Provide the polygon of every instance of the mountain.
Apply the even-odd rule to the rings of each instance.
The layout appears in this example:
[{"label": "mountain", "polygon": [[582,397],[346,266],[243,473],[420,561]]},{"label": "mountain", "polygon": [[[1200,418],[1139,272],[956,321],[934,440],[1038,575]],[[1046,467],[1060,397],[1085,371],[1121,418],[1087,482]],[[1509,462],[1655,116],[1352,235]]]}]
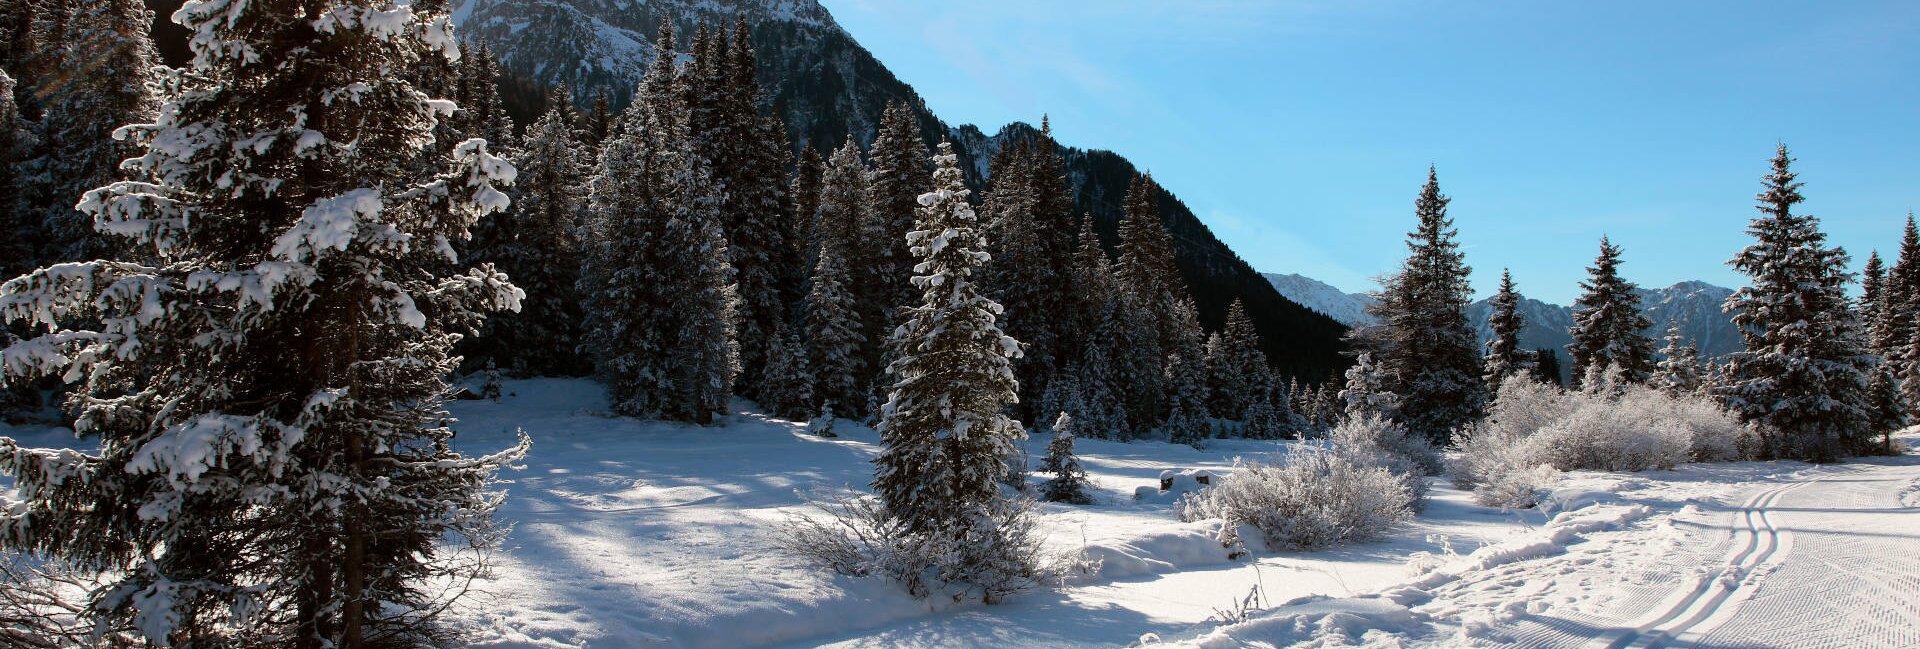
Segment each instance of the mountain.
[{"label": "mountain", "polygon": [[[950,138],[968,162],[971,183],[986,184],[986,163],[993,151],[1037,133],[1028,123],[1009,124],[990,135],[973,125],[949,125],[937,118],[914,91],[871,55],[814,0],[455,0],[455,19],[463,38],[486,45],[502,61],[504,99],[519,124],[530,123],[540,109],[542,88],[564,83],[580,96],[604,89],[622,104],[654,55],[651,43],[663,17],[670,17],[680,34],[689,34],[701,21],[730,27],[742,15],[749,22],[767,106],[786,121],[795,145],[809,144],[824,151],[836,148],[850,136],[863,145],[869,144],[887,103],[902,100],[916,110],[924,137],[930,142]],[[1243,300],[1262,338],[1265,351],[1282,372],[1317,380],[1343,368],[1347,361],[1340,355],[1344,325],[1289,301],[1223,243],[1172,192],[1163,190],[1158,203],[1175,245],[1177,262],[1193,293],[1203,326],[1218,330],[1233,299]],[[1110,151],[1061,146],[1077,209],[1090,213],[1110,252],[1116,244],[1122,198],[1137,169],[1127,158]]]},{"label": "mountain", "polygon": [[1361,327],[1373,324],[1376,320],[1365,310],[1377,301],[1365,293],[1346,293],[1331,285],[1303,275],[1267,273],[1262,275],[1284,297],[1311,310],[1329,317],[1349,327]]},{"label": "mountain", "polygon": [[[1685,281],[1666,288],[1639,290],[1642,312],[1654,323],[1647,333],[1654,338],[1658,349],[1669,326],[1678,323],[1684,336],[1698,346],[1703,358],[1712,359],[1741,350],[1742,344],[1738,331],[1721,307],[1734,290],[1698,281]],[[1364,309],[1375,301],[1367,294],[1349,294],[1321,281],[1301,275],[1270,273],[1263,275],[1277,291],[1288,299],[1352,327],[1369,326],[1375,321]],[[1569,330],[1573,323],[1573,308],[1523,297],[1520,308],[1525,324],[1520,333],[1521,347],[1529,349],[1550,348],[1561,358],[1563,371],[1570,371],[1571,364],[1565,348],[1572,342]],[[1483,342],[1492,337],[1487,321],[1492,309],[1487,299],[1469,304],[1468,317]]]}]

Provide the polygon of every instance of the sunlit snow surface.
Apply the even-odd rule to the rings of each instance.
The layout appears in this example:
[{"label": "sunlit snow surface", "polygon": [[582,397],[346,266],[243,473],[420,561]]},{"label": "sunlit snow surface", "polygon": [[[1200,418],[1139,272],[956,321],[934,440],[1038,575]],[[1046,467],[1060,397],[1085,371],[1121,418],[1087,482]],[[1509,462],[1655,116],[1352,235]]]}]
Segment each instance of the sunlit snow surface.
[{"label": "sunlit snow surface", "polygon": [[[827,575],[775,550],[768,536],[788,514],[807,510],[796,490],[865,488],[878,438],[871,430],[842,420],[835,440],[808,436],[803,424],[765,418],[742,401],[725,425],[708,428],[608,417],[600,387],[585,380],[508,381],[502,402],[455,402],[459,448],[474,454],[506,447],[521,428],[535,441],[523,470],[509,472],[503,519],[515,525],[497,573],[452,614],[479,648],[761,647],[1120,647],[1148,635],[1175,647],[1277,646],[1789,646],[1920,647],[1920,457],[1870,458],[1821,468],[1792,462],[1697,465],[1640,474],[1574,473],[1556,490],[1550,511],[1506,512],[1477,506],[1441,481],[1425,513],[1379,542],[1309,554],[1260,552],[1256,562],[1228,559],[1208,523],[1179,523],[1171,498],[1132,498],[1168,468],[1231,469],[1235,456],[1258,459],[1287,447],[1273,442],[1221,441],[1206,451],[1159,443],[1077,442],[1101,501],[1093,507],[1044,506],[1043,520],[1058,548],[1085,548],[1106,562],[1101,573],[1059,592],[1026,595],[1001,605],[937,606],[913,600],[886,583]],[[57,430],[11,426],[3,432],[29,445],[90,447]],[[1266,604],[1247,621],[1223,626],[1215,618],[1259,584]],[[1026,443],[1036,460],[1047,440],[1043,433]]]}]

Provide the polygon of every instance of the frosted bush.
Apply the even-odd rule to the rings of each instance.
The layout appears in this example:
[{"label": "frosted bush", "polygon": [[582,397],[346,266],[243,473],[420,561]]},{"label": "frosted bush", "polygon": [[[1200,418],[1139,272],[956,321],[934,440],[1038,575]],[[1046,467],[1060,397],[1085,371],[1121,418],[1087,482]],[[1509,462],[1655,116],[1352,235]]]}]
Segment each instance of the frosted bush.
[{"label": "frosted bush", "polygon": [[1363,412],[1347,418],[1329,432],[1329,439],[1333,453],[1356,465],[1381,467],[1397,475],[1413,496],[1415,509],[1419,509],[1427,493],[1426,476],[1440,474],[1444,469],[1443,458],[1424,437],[1412,435],[1399,424],[1369,412]]},{"label": "frosted bush", "polygon": [[1688,395],[1672,396],[1646,386],[1620,385],[1591,392],[1563,392],[1555,387],[1523,380],[1504,383],[1487,421],[1454,438],[1460,454],[1452,469],[1455,486],[1474,490],[1478,501],[1489,506],[1528,507],[1557,479],[1555,470],[1636,471],[1670,467],[1689,461],[1724,461],[1742,458],[1743,441],[1752,432],[1708,397]]},{"label": "frosted bush", "polygon": [[1237,528],[1247,524],[1261,531],[1269,550],[1306,550],[1371,538],[1412,516],[1415,497],[1402,477],[1385,468],[1355,463],[1338,452],[1305,447],[1288,455],[1283,463],[1272,465],[1249,462],[1239,466],[1229,479],[1185,498],[1180,505],[1181,518],[1188,522],[1209,519],[1225,520],[1225,544],[1239,544]]},{"label": "frosted bush", "polygon": [[795,514],[777,531],[773,542],[783,550],[839,574],[895,580],[915,597],[947,596],[954,601],[977,600],[990,604],[1023,592],[1056,586],[1071,576],[1095,573],[1098,569],[1080,553],[1064,554],[1045,550],[1030,500],[1005,501],[999,509],[976,517],[969,528],[940,534],[911,534],[887,515],[877,499],[870,497],[847,497],[815,501],[827,513],[824,518]]}]

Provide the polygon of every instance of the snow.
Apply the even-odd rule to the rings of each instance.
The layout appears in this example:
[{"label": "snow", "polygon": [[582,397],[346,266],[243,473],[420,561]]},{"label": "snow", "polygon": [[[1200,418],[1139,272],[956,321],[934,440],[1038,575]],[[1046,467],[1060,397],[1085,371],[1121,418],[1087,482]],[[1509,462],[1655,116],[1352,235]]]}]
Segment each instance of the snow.
[{"label": "snow", "polygon": [[[1503,646],[1647,645],[1920,647],[1920,537],[1920,456],[1858,459],[1843,465],[1814,466],[1793,462],[1704,464],[1639,474],[1570,471],[1537,510],[1507,511],[1474,505],[1471,495],[1437,482],[1425,511],[1376,542],[1310,553],[1262,553],[1236,558],[1219,544],[1219,521],[1180,523],[1170,499],[1133,499],[1136,487],[1157,487],[1161,474],[1203,471],[1228,479],[1237,458],[1259,459],[1292,448],[1289,442],[1210,440],[1207,449],[1151,442],[1075,441],[1096,505],[1039,505],[1052,546],[1083,551],[1100,566],[1058,591],[1027,594],[993,607],[915,601],[890,584],[823,573],[773,549],[770,536],[790,514],[810,511],[803,493],[866,489],[879,436],[853,420],[836,421],[837,439],[812,436],[804,423],[771,418],[740,400],[718,426],[704,427],[611,417],[602,389],[587,379],[506,380],[501,401],[456,401],[456,446],[490,451],[513,445],[522,430],[534,439],[523,469],[508,472],[500,518],[513,526],[495,572],[453,614],[474,647],[497,649],[616,647],[1054,647]],[[222,452],[221,423],[195,444],[166,449],[169,466],[190,468]],[[90,447],[63,430],[5,426],[0,432],[28,447]],[[1243,618],[1229,612],[1258,587],[1258,606]],[[1048,436],[1036,435],[1023,448],[1039,458]],[[1901,436],[1909,445],[1920,443],[1918,426]]]},{"label": "snow", "polygon": [[[878,449],[876,432],[849,419],[835,422],[836,439],[812,436],[803,422],[768,418],[741,401],[721,426],[708,428],[610,417],[602,389],[587,380],[506,381],[503,400],[453,403],[459,446],[490,450],[511,444],[518,429],[534,437],[534,449],[512,481],[500,518],[515,525],[496,575],[460,613],[479,646],[499,649],[618,646],[664,647],[1119,646],[1150,632],[1171,638],[1197,633],[1208,618],[1262,582],[1270,602],[1317,595],[1348,597],[1405,581],[1407,555],[1417,551],[1439,552],[1444,542],[1427,538],[1443,530],[1454,539],[1502,539],[1544,522],[1538,514],[1515,515],[1472,505],[1470,495],[1442,487],[1426,518],[1377,543],[1317,553],[1262,555],[1258,563],[1228,557],[1217,522],[1180,523],[1170,499],[1134,500],[1135,487],[1154,486],[1166,469],[1229,474],[1237,457],[1257,458],[1288,448],[1287,443],[1216,439],[1206,451],[1172,444],[1076,440],[1098,505],[1040,505],[1050,543],[1062,549],[1082,549],[1102,566],[1063,591],[1025,596],[1003,605],[936,606],[912,599],[887,583],[831,576],[772,550],[769,537],[789,514],[810,511],[801,492],[866,489]],[[1042,457],[1048,435],[1035,435],[1023,447],[1032,457]]]}]

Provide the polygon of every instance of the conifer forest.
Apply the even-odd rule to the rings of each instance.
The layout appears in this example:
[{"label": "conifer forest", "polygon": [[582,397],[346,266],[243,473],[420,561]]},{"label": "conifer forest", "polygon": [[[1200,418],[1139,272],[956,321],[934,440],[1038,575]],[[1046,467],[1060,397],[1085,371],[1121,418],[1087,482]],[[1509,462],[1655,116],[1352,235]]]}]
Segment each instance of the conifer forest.
[{"label": "conifer forest", "polygon": [[[993,132],[943,121],[926,60],[982,66],[999,37],[916,16],[973,11],[1023,30],[1060,11],[1100,23],[1174,14],[1165,43],[1211,43],[1175,33],[1275,6],[954,6],[806,0],[0,0],[0,452],[0,647],[189,649],[987,647],[1920,647],[1920,232],[1908,205],[1863,215],[1848,149],[1817,137],[1805,152],[1771,136],[1726,144],[1745,165],[1695,170],[1678,149],[1652,175],[1735,176],[1734,190],[1712,192],[1713,216],[1527,217],[1533,230],[1483,215],[1542,190],[1489,171],[1470,147],[1417,148],[1419,163],[1356,145],[1366,175],[1388,178],[1390,211],[1323,244],[1262,234],[1315,216],[1292,202],[1341,191],[1346,158],[1304,163],[1282,149],[1227,159],[1093,149],[1204,130],[1203,152],[1257,136],[1175,118],[1100,135],[1159,69],[1111,83],[1115,106],[1052,106]],[[1238,218],[1194,178],[1232,169],[1274,213]],[[1240,90],[1149,100],[1281,116]],[[1819,115],[1778,107],[1743,117],[1790,136]],[[1873,195],[1920,201],[1917,177],[1887,173]],[[1538,167],[1584,155],[1540,137]],[[1031,52],[1034,60],[1094,41],[1064,36]],[[1367,36],[1300,28],[1302,42]],[[1886,142],[1920,145],[1911,120]],[[1920,17],[1886,5],[1881,23]]]}]

